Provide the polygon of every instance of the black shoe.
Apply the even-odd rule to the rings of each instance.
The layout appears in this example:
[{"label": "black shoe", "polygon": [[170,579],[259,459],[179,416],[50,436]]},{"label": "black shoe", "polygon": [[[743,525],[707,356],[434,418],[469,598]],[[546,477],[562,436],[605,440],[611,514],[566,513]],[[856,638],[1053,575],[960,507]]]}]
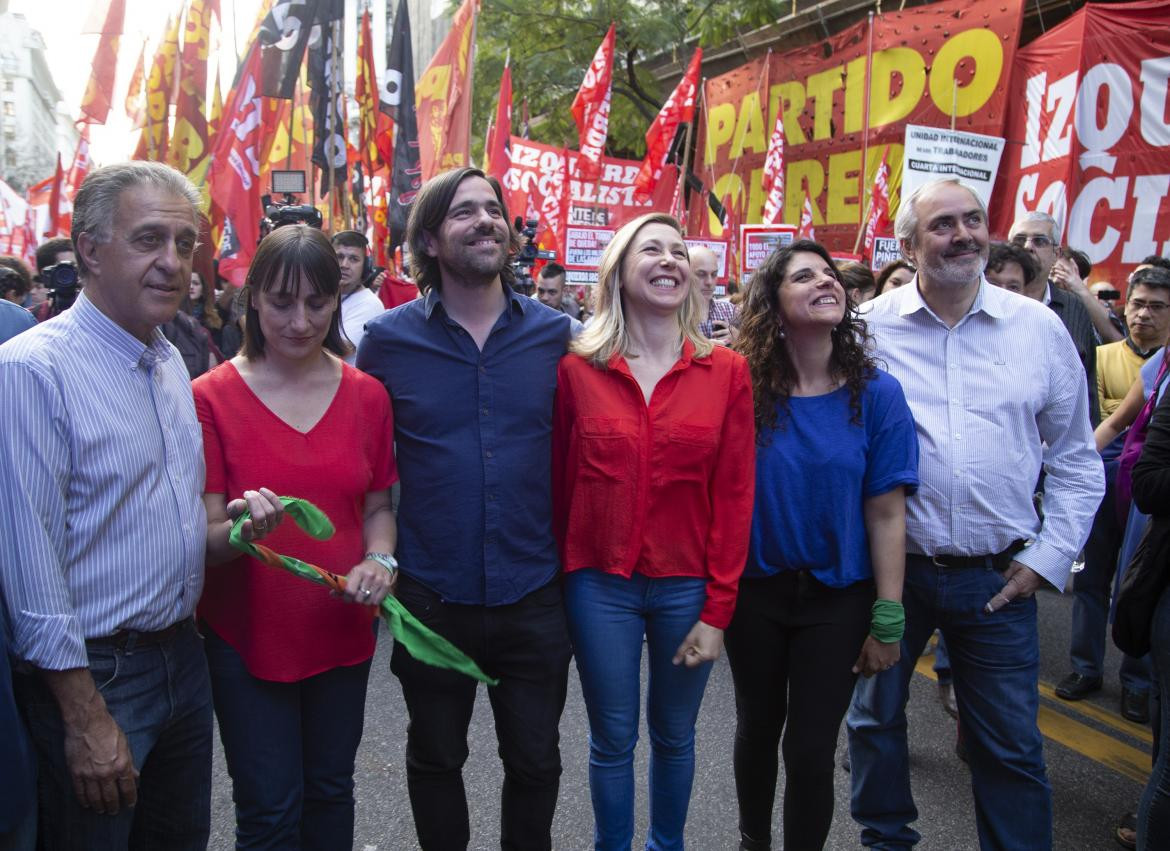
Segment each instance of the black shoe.
[{"label": "black shoe", "polygon": [[1090,694],[1102,690],[1102,681],[1100,677],[1091,677],[1074,672],[1064,678],[1054,689],[1055,693],[1059,698],[1070,701],[1082,700]]},{"label": "black shoe", "polygon": [[1135,691],[1123,687],[1120,705],[1122,717],[1135,723],[1144,724],[1149,723],[1149,691]]}]

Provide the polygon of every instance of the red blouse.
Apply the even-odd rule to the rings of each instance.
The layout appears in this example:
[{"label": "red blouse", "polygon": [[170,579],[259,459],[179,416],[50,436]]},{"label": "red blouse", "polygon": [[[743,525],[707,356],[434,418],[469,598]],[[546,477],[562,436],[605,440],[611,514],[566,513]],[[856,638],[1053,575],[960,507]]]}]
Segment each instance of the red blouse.
[{"label": "red blouse", "polygon": [[[192,384],[197,415],[202,425],[207,472],[206,493],[223,493],[228,500],[239,498],[244,490],[268,487],[279,495],[307,498],[331,518],[337,533],[327,541],[312,540],[288,518],[262,542],[277,552],[294,556],[344,576],[364,557],[363,516],[366,493],[387,489],[397,478],[391,440],[393,428],[390,402],[383,384],[344,363],[339,388],[321,420],[306,434],[292,428],[263,404],[229,361],[200,377]],[[241,655],[249,672],[262,680],[295,682],[335,667],[356,664],[370,658],[374,653],[373,609],[332,598],[326,588],[244,556],[208,569],[197,615]]]},{"label": "red blouse", "polygon": [[553,434],[554,523],[565,571],[593,568],[628,577],[635,571],[649,577],[686,576],[707,578],[707,599],[700,619],[718,629],[727,627],[734,610],[738,580],[746,562],[754,492],[754,423],[750,373],[743,357],[718,345],[707,358],[693,359],[694,346],[687,341],[679,360],[656,385],[648,405],[624,358],[613,357],[607,370],[597,369],[577,355],[567,355],[559,363]]}]

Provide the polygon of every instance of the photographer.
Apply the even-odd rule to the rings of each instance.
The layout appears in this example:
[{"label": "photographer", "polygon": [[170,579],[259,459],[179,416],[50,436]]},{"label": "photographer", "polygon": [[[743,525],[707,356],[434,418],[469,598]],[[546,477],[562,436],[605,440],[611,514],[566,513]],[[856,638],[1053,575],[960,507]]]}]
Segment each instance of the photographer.
[{"label": "photographer", "polygon": [[35,281],[47,289],[47,298],[34,311],[34,316],[39,323],[61,313],[71,307],[80,289],[80,285],[73,245],[69,238],[59,237],[47,241],[38,246],[35,256],[37,271]]},{"label": "photographer", "polygon": [[353,365],[356,355],[356,349],[362,337],[366,323],[380,315],[386,309],[370,285],[377,279],[385,275],[385,271],[372,265],[368,252],[368,239],[361,233],[351,229],[334,234],[332,242],[341,271],[340,289],[341,295],[341,323],[343,334],[352,345],[352,349],[345,357],[346,362]]}]

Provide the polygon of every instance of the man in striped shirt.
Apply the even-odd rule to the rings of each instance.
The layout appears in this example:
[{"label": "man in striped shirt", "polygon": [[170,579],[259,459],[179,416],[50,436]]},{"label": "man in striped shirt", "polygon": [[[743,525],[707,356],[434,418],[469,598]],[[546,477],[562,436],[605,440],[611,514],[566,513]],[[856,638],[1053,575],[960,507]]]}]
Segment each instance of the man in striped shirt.
[{"label": "man in striped shirt", "polygon": [[11,631],[11,651],[22,667],[13,684],[37,752],[41,842],[45,847],[99,849],[144,846],[172,849],[205,849],[209,824],[211,733],[211,701],[206,663],[192,617],[202,587],[206,528],[201,435],[182,358],[156,327],[173,317],[187,292],[197,237],[199,193],[183,175],[159,163],[137,162],[93,170],[76,196],[72,232],[84,288],[70,309],[0,346],[0,590]]},{"label": "man in striped shirt", "polygon": [[[982,276],[989,249],[986,209],[976,194],[953,178],[928,183],[903,200],[894,226],[903,252],[919,271],[912,282],[863,305],[878,359],[902,385],[915,420],[920,446],[920,488],[906,503],[905,631],[900,662],[888,671],[858,683],[848,718],[852,775],[852,815],[862,825],[861,844],[881,849],[910,848],[920,837],[910,825],[917,817],[910,786],[905,705],[916,660],[932,632],[940,627],[950,650],[956,696],[969,754],[981,848],[1024,848],[1039,851],[1052,848],[1052,802],[1037,722],[1039,650],[1035,593],[1044,584],[1063,590],[1105,488],[1102,465],[1093,443],[1083,374],[1072,340],[1055,314],[1038,302],[993,286]],[[1032,493],[1042,466],[1047,473],[1043,522],[1033,508]]]}]

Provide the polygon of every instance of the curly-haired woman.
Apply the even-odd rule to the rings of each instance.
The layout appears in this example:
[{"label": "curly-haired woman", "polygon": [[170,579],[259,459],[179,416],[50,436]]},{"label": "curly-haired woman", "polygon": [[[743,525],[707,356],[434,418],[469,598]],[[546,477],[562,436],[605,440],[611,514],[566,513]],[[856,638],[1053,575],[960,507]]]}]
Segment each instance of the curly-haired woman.
[{"label": "curly-haired woman", "polygon": [[905,495],[917,486],[917,442],[912,417],[898,381],[876,367],[866,350],[866,327],[848,300],[831,257],[820,244],[802,239],[777,251],[758,269],[748,289],[738,347],[749,363],[753,386],[756,432],[756,489],[750,549],[734,617],[725,635],[738,707],[734,765],[743,849],[769,849],[781,734],[786,777],[783,818],[784,848],[821,849],[830,830],[833,808],[833,754],[857,674],[868,676],[891,667],[897,660],[904,617],[900,603],[904,565]]}]

